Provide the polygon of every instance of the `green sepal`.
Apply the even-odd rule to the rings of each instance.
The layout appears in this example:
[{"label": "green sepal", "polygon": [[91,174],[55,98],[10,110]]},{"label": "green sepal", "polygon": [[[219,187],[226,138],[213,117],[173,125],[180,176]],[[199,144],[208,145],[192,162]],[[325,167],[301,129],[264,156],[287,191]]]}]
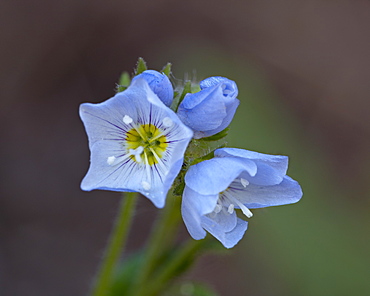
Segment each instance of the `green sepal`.
[{"label": "green sepal", "polygon": [[123,72],[120,77],[118,83],[116,87],[116,93],[121,92],[127,89],[131,82],[131,80],[130,76],[128,72]]},{"label": "green sepal", "polygon": [[227,136],[228,134],[229,128],[225,128],[224,130],[220,131],[220,132],[208,137],[202,138],[201,139],[201,140],[206,141],[217,141]]},{"label": "green sepal", "polygon": [[[201,157],[197,158],[192,161],[191,165],[194,165],[203,161],[206,160],[212,159],[214,156],[214,150],[209,153]],[[217,147],[220,148],[222,147]]]},{"label": "green sepal", "polygon": [[168,77],[170,77],[172,64],[171,63],[167,63],[163,68],[161,71],[163,73]]},{"label": "green sepal", "polygon": [[192,85],[191,81],[186,81],[184,85],[184,87],[180,95],[175,97],[171,105],[171,109],[175,111],[176,112],[178,108],[178,107],[184,98],[186,94],[191,93],[192,91]]},{"label": "green sepal", "polygon": [[138,75],[147,70],[147,66],[145,60],[143,58],[139,57],[136,68],[134,71],[136,76],[137,75]]}]

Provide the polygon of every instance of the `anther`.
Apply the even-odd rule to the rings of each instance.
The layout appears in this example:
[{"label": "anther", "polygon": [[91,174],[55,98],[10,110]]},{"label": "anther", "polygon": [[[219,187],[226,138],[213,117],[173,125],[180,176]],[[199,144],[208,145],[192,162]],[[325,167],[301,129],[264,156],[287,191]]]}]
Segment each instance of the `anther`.
[{"label": "anther", "polygon": [[111,156],[107,158],[107,164],[109,165],[113,165],[114,161],[115,163],[116,157],[115,156]]},{"label": "anther", "polygon": [[241,178],[240,181],[243,187],[245,188],[249,185],[249,181],[245,179]]},{"label": "anther", "polygon": [[173,124],[173,122],[171,118],[167,117],[165,117],[162,122],[164,123],[162,124],[166,127],[171,127]]},{"label": "anther", "polygon": [[215,214],[216,213],[219,213],[222,209],[222,205],[221,205],[217,203],[214,209]]},{"label": "anther", "polygon": [[228,208],[228,213],[231,214],[234,212],[234,204],[230,204]]},{"label": "anther", "polygon": [[142,185],[144,190],[148,190],[152,187],[151,186],[147,181],[142,181],[141,184]]},{"label": "anther", "polygon": [[125,115],[123,118],[123,121],[125,124],[129,124],[133,122],[133,120],[129,115]]}]

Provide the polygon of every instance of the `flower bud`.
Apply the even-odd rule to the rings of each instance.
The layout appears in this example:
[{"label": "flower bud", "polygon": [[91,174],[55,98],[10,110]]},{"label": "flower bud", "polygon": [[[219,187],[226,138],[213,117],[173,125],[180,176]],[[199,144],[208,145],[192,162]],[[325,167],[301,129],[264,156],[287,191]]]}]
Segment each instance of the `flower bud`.
[{"label": "flower bud", "polygon": [[179,106],[177,114],[185,125],[191,128],[194,132],[194,138],[198,139],[211,136],[225,129],[230,123],[239,104],[239,100],[236,98],[238,94],[238,90],[235,82],[223,77],[211,77],[200,82],[201,91],[193,94],[187,94]]},{"label": "flower bud", "polygon": [[134,77],[132,81],[136,80],[139,77],[144,78],[147,82],[152,90],[166,106],[170,106],[173,100],[173,95],[174,93],[172,85],[169,79],[166,75],[161,73],[154,70],[147,70]]}]

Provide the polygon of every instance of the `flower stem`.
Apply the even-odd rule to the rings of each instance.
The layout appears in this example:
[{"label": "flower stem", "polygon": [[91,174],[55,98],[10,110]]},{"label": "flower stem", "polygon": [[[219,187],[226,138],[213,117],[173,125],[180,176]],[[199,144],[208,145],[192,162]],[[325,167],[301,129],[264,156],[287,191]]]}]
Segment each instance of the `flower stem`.
[{"label": "flower stem", "polygon": [[151,233],[151,237],[147,243],[147,249],[144,255],[143,265],[140,270],[140,272],[133,287],[133,295],[139,295],[137,296],[146,295],[142,293],[145,289],[146,283],[153,270],[155,269],[159,259],[163,253],[172,243],[173,237],[176,233],[177,227],[181,219],[179,207],[180,205],[180,199],[176,196],[171,196],[171,198],[167,198],[167,204],[156,223]]},{"label": "flower stem", "polygon": [[111,287],[113,273],[117,263],[126,243],[129,231],[134,213],[134,209],[137,201],[136,193],[129,192],[122,198],[119,211],[111,234],[106,248],[103,260],[101,263],[97,278],[91,294],[93,296],[107,296]]},{"label": "flower stem", "polygon": [[185,262],[190,262],[189,267],[191,266],[197,256],[205,245],[206,243],[206,239],[198,241],[191,239],[183,245],[173,258],[173,260],[170,260],[168,264],[164,266],[155,275],[145,287],[145,292],[141,295],[151,296],[158,295],[166,284],[178,271],[178,269],[184,266]]}]

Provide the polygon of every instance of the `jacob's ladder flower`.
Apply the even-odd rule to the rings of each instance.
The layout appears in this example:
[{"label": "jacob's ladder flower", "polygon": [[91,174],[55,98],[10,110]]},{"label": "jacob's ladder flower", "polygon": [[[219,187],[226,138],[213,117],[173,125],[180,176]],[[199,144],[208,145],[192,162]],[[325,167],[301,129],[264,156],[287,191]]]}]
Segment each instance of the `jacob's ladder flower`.
[{"label": "jacob's ladder flower", "polygon": [[191,130],[184,125],[173,111],[166,107],[152,90],[144,78],[136,78],[126,91],[118,93],[113,97],[102,103],[96,104],[85,103],[80,106],[80,116],[85,126],[89,141],[89,146],[91,153],[89,169],[81,184],[81,189],[89,191],[95,189],[118,191],[130,191],[139,192],[147,197],[159,208],[164,206],[167,193],[174,180],[181,168],[185,150],[193,134]]},{"label": "jacob's ladder flower", "polygon": [[253,216],[251,209],[289,204],[299,201],[302,195],[301,187],[298,183],[286,175],[288,164],[288,158],[284,156],[269,155],[235,148],[223,148],[215,151],[215,158],[201,162],[190,167],[185,177],[186,184],[183,195],[182,208],[182,213],[185,224],[189,232],[194,239],[201,239],[205,237],[206,230],[219,240],[227,248],[231,248],[242,238],[248,226],[247,222],[237,217],[234,209],[239,209],[248,218]]}]

